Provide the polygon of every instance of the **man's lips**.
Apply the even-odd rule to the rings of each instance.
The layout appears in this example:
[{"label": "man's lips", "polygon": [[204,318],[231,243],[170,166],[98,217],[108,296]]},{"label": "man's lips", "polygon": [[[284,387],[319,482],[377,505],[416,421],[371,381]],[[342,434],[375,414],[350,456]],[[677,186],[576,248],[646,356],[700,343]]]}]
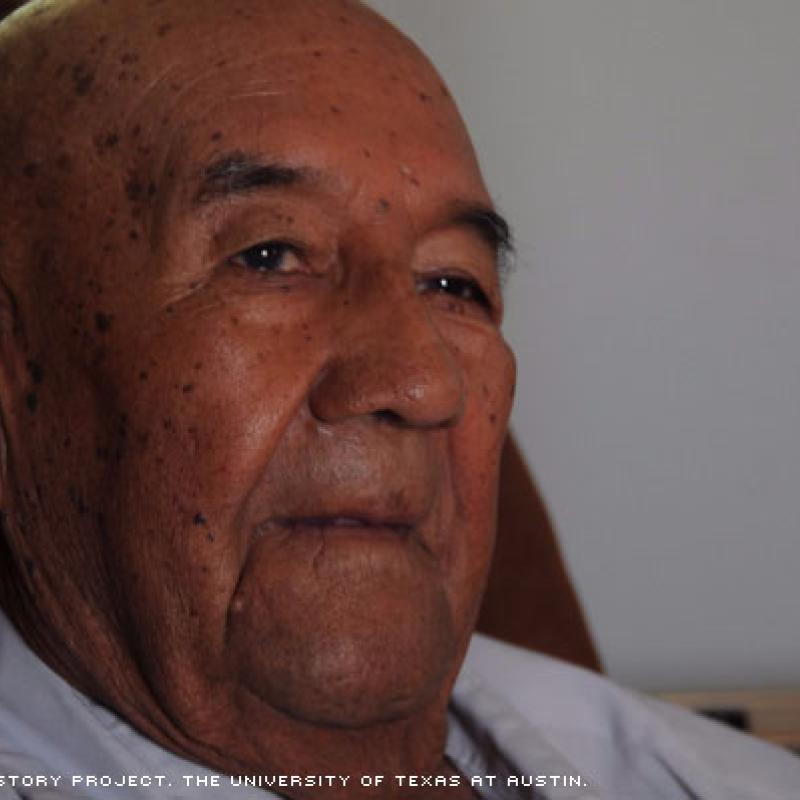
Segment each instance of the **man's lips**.
[{"label": "man's lips", "polygon": [[379,542],[415,545],[432,556],[430,528],[432,509],[429,504],[415,504],[413,508],[390,508],[386,502],[355,504],[329,502],[296,507],[274,514],[255,529],[261,535],[277,534],[290,537],[323,536],[333,541],[349,542],[363,546]]},{"label": "man's lips", "polygon": [[403,535],[411,533],[416,528],[416,521],[412,518],[408,517],[386,516],[386,517],[347,513],[337,513],[335,514],[318,514],[298,516],[272,518],[271,523],[285,529],[317,529],[350,531],[363,530],[386,531]]}]

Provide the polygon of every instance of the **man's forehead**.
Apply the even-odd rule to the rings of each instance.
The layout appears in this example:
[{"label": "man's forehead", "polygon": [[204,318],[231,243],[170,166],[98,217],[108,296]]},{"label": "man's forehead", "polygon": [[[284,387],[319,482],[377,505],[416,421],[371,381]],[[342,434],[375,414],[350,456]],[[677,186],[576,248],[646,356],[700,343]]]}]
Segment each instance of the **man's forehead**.
[{"label": "man's forehead", "polygon": [[[312,55],[329,57],[338,44],[354,52],[372,47],[385,51],[386,60],[396,62],[402,53],[410,63],[425,61],[412,43],[375,12],[355,0],[239,0],[233,9],[225,0],[115,0],[112,4],[103,0],[0,0],[0,54],[15,67],[16,77],[44,89],[49,84],[64,84],[72,73],[79,72],[97,80],[86,80],[80,93],[87,100],[102,93],[102,84],[117,83],[103,98],[110,106],[118,95],[136,95],[136,90],[180,72],[184,63],[190,72],[213,68],[222,53],[230,62],[281,54],[290,49],[317,49]],[[271,67],[280,73],[281,59],[277,57]],[[327,52],[321,52],[321,44],[328,45]],[[34,70],[24,68],[31,61]],[[50,67],[56,71],[55,82]]]},{"label": "man's forehead", "polygon": [[[371,156],[418,190],[418,169],[427,170],[423,200],[433,199],[431,186],[451,180],[448,215],[459,219],[502,250],[509,239],[506,225],[491,209],[469,141],[453,102],[435,71],[414,46],[376,15],[350,0],[302,0],[288,6],[307,10],[294,15],[279,36],[223,36],[222,29],[249,30],[253,22],[232,19],[221,0],[197,0],[198,14],[192,14],[186,0],[165,0],[160,4],[136,4],[143,12],[127,27],[98,0],[73,0],[63,6],[46,0],[30,0],[30,8],[89,10],[76,29],[82,43],[57,70],[75,92],[49,88],[71,113],[63,114],[59,132],[77,164],[71,182],[101,181],[104,172],[116,184],[122,168],[127,197],[138,208],[149,187],[167,185],[170,178],[192,190],[194,200],[203,201],[259,188],[301,183],[297,177],[336,177],[358,180],[364,171],[356,163]],[[286,14],[287,4],[273,0],[246,0],[240,5],[253,13]],[[347,152],[337,176],[325,158]],[[318,11],[332,23],[330,32],[314,22]],[[270,60],[271,47],[285,54],[286,58]],[[76,156],[84,147],[89,159]]]},{"label": "man's forehead", "polygon": [[[121,121],[150,112],[168,115],[183,105],[183,113],[197,120],[213,103],[238,99],[244,100],[317,87],[333,98],[350,96],[350,100],[394,92],[404,87],[427,99],[438,95],[438,76],[415,46],[375,13],[350,0],[302,0],[289,4],[272,0],[243,0],[233,12],[222,0],[165,0],[143,4],[120,0],[110,5],[96,0],[29,0],[5,27],[1,54],[14,68],[14,94],[39,98],[38,107],[46,113],[48,101],[63,133],[69,134],[72,111],[78,119],[77,138],[95,121],[112,118]],[[199,104],[190,109],[184,100],[193,93]],[[209,86],[205,96],[196,89]]]},{"label": "man's forehead", "polygon": [[[4,26],[0,56],[12,70],[3,88],[9,115],[19,119],[18,144],[24,144],[27,158],[43,158],[63,146],[92,160],[112,154],[106,143],[122,143],[130,132],[161,142],[182,123],[194,124],[212,110],[223,125],[230,102],[238,100],[237,120],[242,123],[246,103],[252,103],[251,126],[268,126],[272,121],[259,114],[260,101],[274,94],[317,92],[318,112],[337,111],[339,98],[347,97],[351,107],[360,101],[368,110],[371,100],[400,94],[404,86],[413,97],[438,98],[438,76],[413,45],[378,16],[350,0],[302,0],[289,4],[272,0],[245,0],[235,5],[249,17],[237,17],[222,0],[165,0],[157,4],[120,0],[108,4],[95,0],[33,0]],[[251,15],[280,16],[281,26],[254,26]],[[312,109],[305,96],[295,99],[304,115]],[[325,132],[324,116],[312,122],[306,117],[304,124],[316,124]],[[407,128],[408,118],[397,119],[397,128]],[[392,114],[391,101],[386,101],[384,114]],[[331,101],[322,105],[327,90]],[[149,145],[135,143],[141,152]]]}]

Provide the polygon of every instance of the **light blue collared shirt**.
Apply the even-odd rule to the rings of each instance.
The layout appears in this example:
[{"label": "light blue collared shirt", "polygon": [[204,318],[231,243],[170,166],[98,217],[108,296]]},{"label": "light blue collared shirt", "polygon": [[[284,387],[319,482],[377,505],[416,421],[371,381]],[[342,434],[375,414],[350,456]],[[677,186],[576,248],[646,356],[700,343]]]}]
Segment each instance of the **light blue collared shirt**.
[{"label": "light blue collared shirt", "polygon": [[[492,800],[796,800],[800,797],[800,759],[686,711],[619,688],[604,677],[476,634],[453,693],[449,716],[448,757],[480,795]],[[85,697],[48,668],[25,644],[7,619],[0,613],[0,800],[141,800],[202,800],[265,800],[281,796],[264,789],[247,787],[166,751],[143,737],[116,715]],[[120,782],[122,777],[150,785],[102,786],[103,781]]]}]

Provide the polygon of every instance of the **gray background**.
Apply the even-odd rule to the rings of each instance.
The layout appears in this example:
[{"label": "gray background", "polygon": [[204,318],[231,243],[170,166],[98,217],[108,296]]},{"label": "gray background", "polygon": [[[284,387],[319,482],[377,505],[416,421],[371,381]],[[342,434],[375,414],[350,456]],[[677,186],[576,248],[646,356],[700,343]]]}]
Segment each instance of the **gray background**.
[{"label": "gray background", "polygon": [[800,143],[800,2],[786,0],[376,0],[375,4],[427,50],[455,92],[474,137],[490,187],[516,229],[521,263],[509,286],[506,332],[518,354],[520,379],[514,426],[551,511],[610,674],[628,685],[650,689],[762,687],[800,684]]}]

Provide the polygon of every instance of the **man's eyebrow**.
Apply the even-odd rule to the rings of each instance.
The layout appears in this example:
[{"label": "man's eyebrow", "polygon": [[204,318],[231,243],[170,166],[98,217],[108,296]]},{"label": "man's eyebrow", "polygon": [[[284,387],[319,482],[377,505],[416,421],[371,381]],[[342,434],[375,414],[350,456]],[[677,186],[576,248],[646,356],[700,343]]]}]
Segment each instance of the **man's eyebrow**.
[{"label": "man's eyebrow", "polygon": [[[260,189],[280,188],[312,183],[320,179],[320,175],[316,170],[306,167],[294,167],[277,162],[266,162],[260,158],[237,150],[219,156],[204,168],[201,172],[199,185],[194,195],[194,203],[201,206],[214,201]],[[509,270],[509,262],[514,253],[513,238],[509,224],[505,218],[490,206],[466,204],[458,206],[451,223],[472,229],[497,253],[501,274]]]},{"label": "man's eyebrow", "polygon": [[202,170],[198,188],[194,195],[194,204],[200,205],[239,194],[245,194],[253,190],[292,186],[312,182],[317,176],[316,172],[308,168],[298,168],[275,162],[267,163],[261,159],[236,150],[218,157]]},{"label": "man's eyebrow", "polygon": [[513,238],[510,226],[506,219],[492,208],[478,205],[469,205],[458,210],[453,220],[455,224],[471,228],[502,258],[513,254],[514,250]]},{"label": "man's eyebrow", "polygon": [[498,273],[501,287],[504,287],[515,266],[515,249],[512,232],[509,224],[505,218],[491,207],[480,205],[469,205],[460,207],[453,219],[454,224],[464,226],[473,230],[484,240],[495,253]]}]

